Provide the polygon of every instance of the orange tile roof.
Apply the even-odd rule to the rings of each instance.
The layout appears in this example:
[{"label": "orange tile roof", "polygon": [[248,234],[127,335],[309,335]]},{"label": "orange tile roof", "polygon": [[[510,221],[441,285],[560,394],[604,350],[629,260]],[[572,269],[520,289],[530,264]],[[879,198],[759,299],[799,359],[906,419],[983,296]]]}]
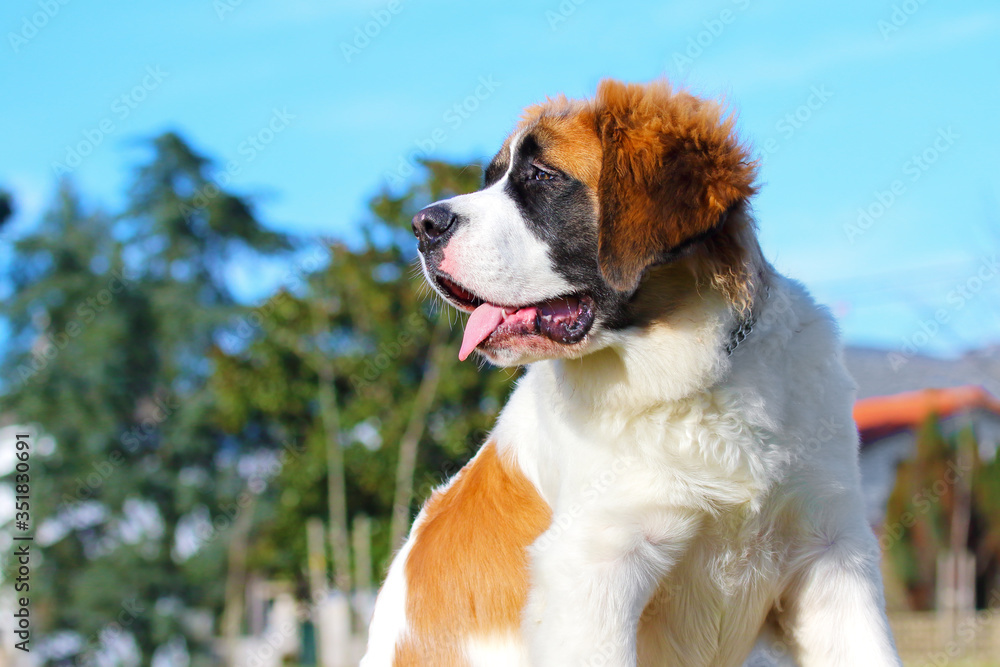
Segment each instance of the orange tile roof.
[{"label": "orange tile roof", "polygon": [[856,402],[854,408],[854,418],[864,441],[876,439],[898,431],[917,428],[932,414],[942,418],[976,409],[985,409],[1000,414],[1000,401],[980,386],[968,385],[959,387],[936,389],[928,389],[885,396],[870,397]]}]

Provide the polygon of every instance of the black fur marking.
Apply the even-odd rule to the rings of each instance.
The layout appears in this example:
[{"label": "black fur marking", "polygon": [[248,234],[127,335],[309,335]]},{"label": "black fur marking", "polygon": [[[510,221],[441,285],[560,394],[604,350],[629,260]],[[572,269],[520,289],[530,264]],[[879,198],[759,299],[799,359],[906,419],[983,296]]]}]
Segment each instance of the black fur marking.
[{"label": "black fur marking", "polygon": [[483,189],[487,188],[501,179],[506,172],[509,165],[509,151],[505,146],[496,154],[484,172],[484,180]]},{"label": "black fur marking", "polygon": [[[514,153],[512,168],[509,162],[510,150],[505,146],[494,158],[485,172],[485,188],[497,182],[510,170],[505,192],[514,202],[532,234],[546,245],[548,255],[554,269],[570,283],[578,293],[588,294],[594,299],[596,312],[606,330],[619,330],[641,324],[630,305],[635,293],[617,291],[604,280],[598,261],[598,212],[586,185],[571,176],[559,172],[545,162],[544,148],[532,133],[522,138]],[[663,251],[655,264],[665,264],[678,259],[715,232],[726,218],[727,210],[712,229],[677,246]],[[547,180],[535,180],[536,164],[542,165],[555,176]]]},{"label": "black fur marking", "polygon": [[[546,245],[548,256],[554,269],[580,293],[587,293],[594,299],[597,312],[604,322],[604,327],[615,329],[628,327],[632,320],[628,305],[632,295],[618,292],[605,283],[598,261],[598,227],[597,210],[592,194],[582,182],[551,167],[545,160],[544,149],[533,134],[528,134],[521,141],[514,152],[514,161],[505,189],[506,194],[512,198],[532,234]],[[555,176],[547,180],[535,180],[538,171],[536,163]]]}]

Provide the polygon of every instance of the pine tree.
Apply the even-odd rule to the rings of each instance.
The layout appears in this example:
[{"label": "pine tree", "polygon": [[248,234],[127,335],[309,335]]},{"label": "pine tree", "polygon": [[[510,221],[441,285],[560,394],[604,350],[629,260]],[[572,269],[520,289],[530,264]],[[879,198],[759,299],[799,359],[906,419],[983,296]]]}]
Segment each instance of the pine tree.
[{"label": "pine tree", "polygon": [[[73,659],[85,663],[113,649],[133,664],[149,664],[156,652],[181,643],[195,666],[214,663],[212,636],[242,632],[241,592],[249,572],[304,582],[306,521],[320,516],[339,540],[359,518],[373,517],[375,571],[379,571],[391,554],[390,524],[395,502],[404,525],[435,484],[457,470],[479,448],[510,386],[511,372],[488,372],[456,361],[461,332],[454,312],[437,304],[417,272],[409,219],[429,201],[477,188],[482,169],[428,161],[425,178],[400,195],[384,192],[373,199],[360,243],[322,242],[296,246],[258,223],[251,202],[211,182],[211,163],[171,133],[153,140],[150,160],[136,171],[125,212],[115,216],[85,202],[67,181],[39,225],[16,240],[7,278],[13,292],[3,313],[12,336],[2,364],[1,414],[33,429],[40,444],[32,458],[33,522],[43,559],[36,562],[31,604],[51,664]],[[233,262],[283,255],[291,264],[283,288],[252,308],[238,303],[230,283]],[[343,469],[342,511],[329,493],[335,461]],[[337,581],[350,581],[349,562],[341,559],[332,573]],[[413,459],[400,461],[400,440]],[[355,572],[373,569],[355,561]]]},{"label": "pine tree", "polygon": [[0,189],[0,231],[5,224],[14,214],[14,208],[13,199],[9,192]]},{"label": "pine tree", "polygon": [[[213,372],[210,353],[221,330],[244,309],[235,302],[227,277],[228,266],[237,258],[255,254],[272,255],[290,247],[286,237],[262,228],[247,200],[217,188],[210,178],[211,164],[169,133],[152,142],[152,159],[137,172],[125,214],[114,216],[84,206],[69,184],[63,184],[57,202],[33,232],[17,240],[9,277],[15,290],[6,312],[13,336],[4,367],[7,383],[0,408],[21,423],[32,424],[54,443],[51,453],[33,459],[34,515],[44,559],[39,562],[33,599],[40,630],[52,638],[69,631],[71,640],[58,643],[63,656],[87,659],[111,645],[132,645],[140,663],[148,665],[158,646],[184,641],[195,665],[210,664],[209,628],[199,627],[202,616],[214,617],[221,611],[227,534],[249,481],[241,466],[256,450],[270,447],[269,439],[232,440],[215,424],[215,398],[206,385]],[[128,619],[124,630],[113,626],[118,618]]]}]

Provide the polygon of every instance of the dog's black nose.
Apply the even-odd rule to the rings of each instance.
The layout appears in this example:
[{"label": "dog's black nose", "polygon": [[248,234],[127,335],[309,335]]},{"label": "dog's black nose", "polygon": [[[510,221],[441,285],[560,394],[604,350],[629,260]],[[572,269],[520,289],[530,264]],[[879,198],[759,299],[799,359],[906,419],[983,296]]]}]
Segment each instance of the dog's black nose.
[{"label": "dog's black nose", "polygon": [[414,217],[412,223],[413,232],[421,243],[433,244],[442,238],[455,223],[456,217],[448,207],[443,205],[432,205],[421,210]]}]

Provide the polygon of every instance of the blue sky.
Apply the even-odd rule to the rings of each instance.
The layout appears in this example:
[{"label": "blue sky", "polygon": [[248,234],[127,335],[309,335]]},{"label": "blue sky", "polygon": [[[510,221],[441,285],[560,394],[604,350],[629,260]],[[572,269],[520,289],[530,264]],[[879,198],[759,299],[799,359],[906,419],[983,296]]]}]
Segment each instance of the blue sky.
[{"label": "blue sky", "polygon": [[[848,342],[943,354],[1000,341],[1000,134],[995,127],[1000,100],[1000,7],[993,1],[852,0],[836,3],[736,0],[683,3],[565,0],[495,3],[392,0],[328,3],[299,0],[177,0],[167,3],[12,0],[0,6],[0,77],[5,95],[0,110],[0,184],[13,191],[21,209],[6,238],[29,229],[54,191],[56,162],[67,166],[83,192],[110,208],[120,203],[130,168],[145,157],[136,141],[173,128],[222,165],[234,162],[233,188],[256,195],[267,224],[301,234],[352,236],[367,199],[387,179],[406,172],[412,156],[423,147],[435,156],[461,160],[489,158],[524,106],[552,94],[590,95],[602,76],[644,81],[663,76],[700,94],[724,97],[739,116],[740,130],[762,158],[760,194],[755,205],[765,251],[779,269],[805,282],[839,316]],[[267,288],[254,282],[241,273],[247,294]]]}]

